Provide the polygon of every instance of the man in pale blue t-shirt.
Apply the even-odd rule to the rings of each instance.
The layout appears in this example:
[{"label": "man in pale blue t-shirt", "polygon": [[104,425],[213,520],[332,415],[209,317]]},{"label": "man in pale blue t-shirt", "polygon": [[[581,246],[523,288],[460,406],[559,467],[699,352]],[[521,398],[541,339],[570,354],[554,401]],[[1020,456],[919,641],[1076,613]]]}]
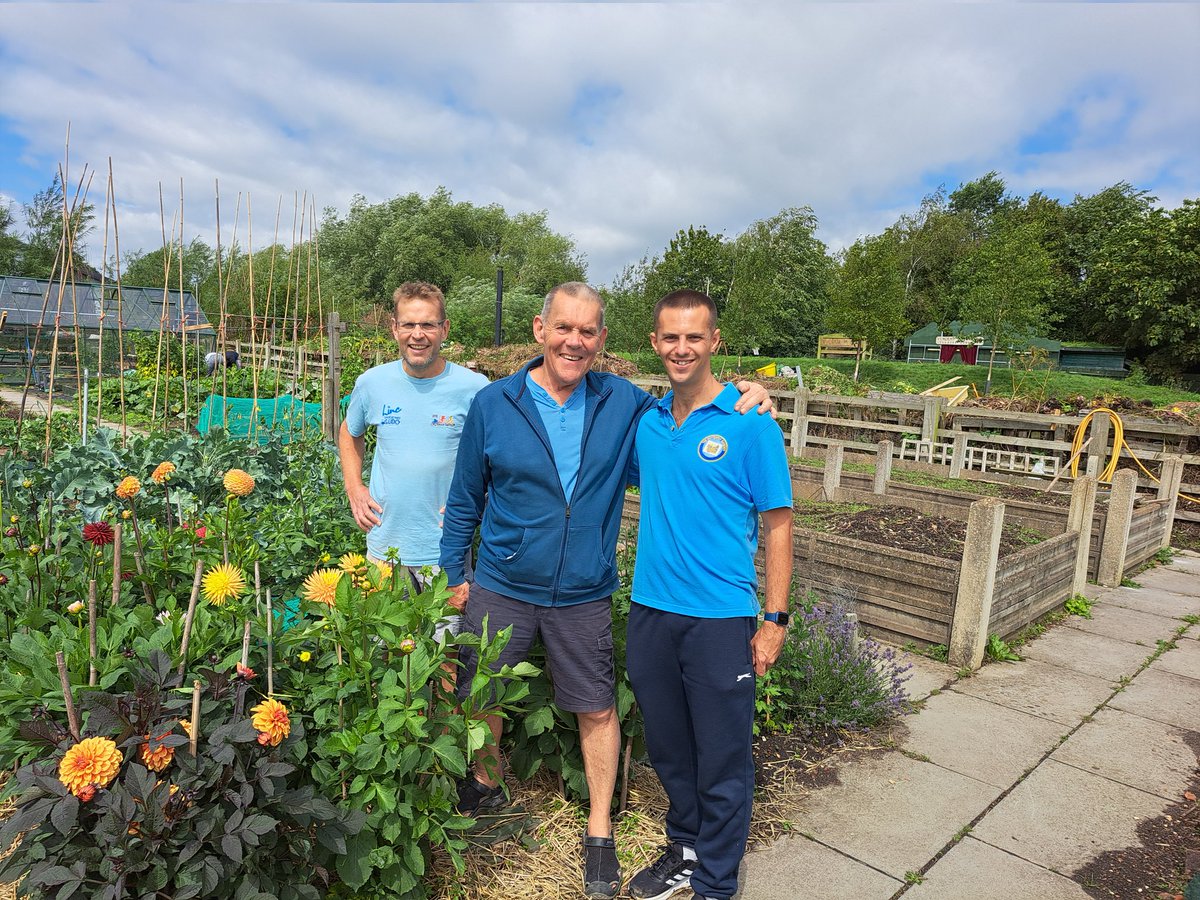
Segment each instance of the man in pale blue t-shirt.
[{"label": "man in pale blue t-shirt", "polygon": [[[439,351],[449,332],[443,294],[435,285],[409,281],[395,290],[392,330],[402,358],[367,370],[356,381],[338,440],[346,492],[356,522],[367,534],[368,556],[383,561],[392,547],[420,584],[428,583],[420,574],[423,567],[437,568],[444,508],[454,469],[460,437],[474,393],[489,382],[484,376],[442,358]],[[369,489],[363,482],[364,435],[369,425],[376,428],[377,444],[371,468]],[[458,621],[450,620],[450,631],[457,632]]]}]

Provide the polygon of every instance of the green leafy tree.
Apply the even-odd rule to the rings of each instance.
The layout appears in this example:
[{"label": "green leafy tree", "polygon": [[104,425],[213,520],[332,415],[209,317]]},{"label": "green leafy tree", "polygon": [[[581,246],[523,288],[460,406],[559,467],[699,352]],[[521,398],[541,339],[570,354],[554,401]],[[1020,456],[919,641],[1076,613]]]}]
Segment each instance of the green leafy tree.
[{"label": "green leafy tree", "polygon": [[318,233],[324,285],[341,301],[388,304],[395,287],[404,281],[423,280],[437,285],[447,292],[453,291],[461,279],[494,279],[496,267],[505,268],[506,285],[543,295],[558,282],[585,279],[585,267],[571,240],[548,229],[545,212],[510,217],[499,204],[481,207],[465,202],[455,203],[449,191],[441,187],[426,199],[415,192],[374,205],[356,194],[345,217],[329,208]]},{"label": "green leafy tree", "polygon": [[24,247],[24,243],[12,230],[15,220],[13,209],[11,203],[0,203],[0,275],[16,273]]},{"label": "green leafy tree", "polygon": [[[447,299],[447,317],[451,320],[450,339],[472,349],[492,346],[494,341],[495,303],[495,280],[468,277],[460,280]],[[502,329],[504,343],[524,343],[532,341],[532,321],[534,316],[540,313],[545,297],[517,288],[505,290],[502,300]]]},{"label": "green leafy tree", "polygon": [[1029,223],[1005,223],[982,242],[976,251],[956,267],[955,279],[962,298],[961,310],[964,321],[979,322],[991,343],[987,381],[990,386],[996,351],[1001,348],[1013,349],[1028,342],[1029,335],[1045,335],[1051,321],[1051,312],[1048,302],[1054,287],[1053,262],[1041,243],[1038,229]]},{"label": "green leafy tree", "polygon": [[651,300],[646,287],[646,279],[650,266],[650,261],[644,257],[638,263],[626,266],[609,287],[601,288],[600,292],[605,301],[608,335],[606,346],[611,350],[634,353],[646,351],[650,348],[648,336],[653,329],[653,306],[657,299]]},{"label": "green leafy tree", "polygon": [[753,223],[734,243],[734,273],[730,290],[721,313],[722,336],[731,349],[740,352],[758,347],[772,354],[810,353],[815,347],[826,305],[828,283],[834,266],[824,244],[814,236],[819,221],[810,207],[785,209],[771,218]]},{"label": "green leafy tree", "polygon": [[706,292],[717,304],[719,310],[724,305],[733,278],[734,264],[733,246],[721,235],[710,232],[704,226],[690,226],[677,232],[662,255],[651,262],[646,273],[644,287],[646,296],[652,306],[664,295],[679,289],[691,289]]},{"label": "green leafy tree", "polygon": [[969,224],[964,217],[950,210],[944,189],[925,197],[916,213],[902,215],[885,233],[895,247],[894,258],[903,278],[905,295],[905,316],[914,323],[936,322],[943,329],[959,316],[959,297],[954,290],[953,270],[970,251],[972,240]]},{"label": "green leafy tree", "polygon": [[854,378],[857,383],[861,360],[867,347],[882,348],[905,333],[910,325],[904,315],[905,292],[902,271],[895,258],[896,245],[884,235],[857,241],[842,253],[840,267],[831,285],[829,307],[826,319],[829,328],[844,334],[856,343]]},{"label": "green leafy tree", "polygon": [[1122,223],[1111,232],[1097,250],[1089,277],[1089,292],[1102,311],[1106,324],[1105,335],[1114,340],[1122,339],[1127,347],[1145,359],[1148,368],[1161,377],[1170,377],[1200,362],[1200,233],[1200,200],[1188,199],[1176,210],[1151,209]]},{"label": "green leafy tree", "polygon": [[[168,287],[174,290],[179,288],[181,271],[184,290],[192,291],[199,301],[205,299],[202,292],[205,287],[215,288],[215,257],[213,249],[197,236],[184,248],[181,261],[179,243],[174,241],[170,246],[150,251],[130,251],[125,254],[122,264],[121,279],[124,285],[144,287]],[[110,264],[109,279],[115,279],[116,273]],[[214,285],[207,285],[211,278]]]},{"label": "green leafy tree", "polygon": [[64,220],[68,222],[71,241],[71,261],[78,270],[86,266],[84,239],[93,228],[94,205],[72,197],[64,208],[63,186],[56,174],[50,186],[34,195],[30,203],[24,206],[26,226],[25,246],[20,256],[19,273],[30,277],[49,278],[55,273],[56,259],[60,270],[64,267],[60,252],[63,239]]}]

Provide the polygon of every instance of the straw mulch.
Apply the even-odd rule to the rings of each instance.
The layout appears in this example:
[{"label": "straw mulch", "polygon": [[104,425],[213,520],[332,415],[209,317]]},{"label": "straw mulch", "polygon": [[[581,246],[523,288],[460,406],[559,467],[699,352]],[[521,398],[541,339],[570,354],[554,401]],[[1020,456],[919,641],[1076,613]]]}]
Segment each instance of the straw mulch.
[{"label": "straw mulch", "polygon": [[[525,833],[488,846],[473,847],[467,854],[465,874],[457,875],[444,855],[435,856],[430,881],[430,896],[439,900],[573,900],[581,895],[581,838],[587,817],[583,805],[563,799],[552,776],[540,775],[529,782],[511,786],[513,806],[526,814]],[[772,761],[758,760],[758,789],[755,795],[749,849],[761,849],[790,831],[807,794],[837,780],[836,765],[855,756],[887,749],[892,745],[887,735],[840,736],[840,746],[813,746],[795,739],[795,752]],[[663,821],[668,799],[649,765],[633,766],[628,809],[613,822],[625,882],[657,857],[665,840]]]},{"label": "straw mulch", "polygon": [[[543,346],[537,343],[511,344],[490,348],[480,348],[475,354],[476,368],[493,380],[513,374],[531,360],[543,353]],[[594,371],[606,371],[625,377],[632,377],[638,373],[638,367],[632,362],[604,351],[598,355],[593,366]]]}]

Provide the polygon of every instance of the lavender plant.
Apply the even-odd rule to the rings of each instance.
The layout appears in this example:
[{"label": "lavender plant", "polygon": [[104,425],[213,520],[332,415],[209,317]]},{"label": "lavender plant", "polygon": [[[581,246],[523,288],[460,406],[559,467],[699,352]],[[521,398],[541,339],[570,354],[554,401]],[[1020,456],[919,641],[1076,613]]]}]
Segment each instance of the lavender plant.
[{"label": "lavender plant", "polygon": [[867,637],[857,638],[855,622],[847,618],[847,609],[840,604],[824,605],[811,595],[796,605],[790,632],[778,662],[765,677],[758,679],[756,731],[765,732],[788,732],[826,727],[856,730],[869,728],[904,713],[904,686],[911,665],[899,662],[896,652]]}]

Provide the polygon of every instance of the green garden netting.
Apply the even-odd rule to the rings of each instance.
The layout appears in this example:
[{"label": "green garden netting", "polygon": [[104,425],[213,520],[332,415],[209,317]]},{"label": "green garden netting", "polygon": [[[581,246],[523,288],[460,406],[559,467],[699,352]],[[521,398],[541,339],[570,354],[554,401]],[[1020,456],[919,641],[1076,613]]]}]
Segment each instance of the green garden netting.
[{"label": "green garden netting", "polygon": [[275,399],[260,398],[257,402],[250,398],[226,397],[214,394],[209,396],[201,410],[196,428],[202,435],[214,428],[224,428],[230,436],[255,438],[261,443],[267,443],[274,435],[287,443],[306,434],[321,434],[321,404],[304,402],[286,394]]}]

